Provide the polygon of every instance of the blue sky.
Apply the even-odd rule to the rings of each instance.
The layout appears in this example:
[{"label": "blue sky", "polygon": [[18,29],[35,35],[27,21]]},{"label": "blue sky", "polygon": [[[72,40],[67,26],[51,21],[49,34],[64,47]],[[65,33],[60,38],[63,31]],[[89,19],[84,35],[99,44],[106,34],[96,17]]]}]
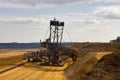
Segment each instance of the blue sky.
[{"label": "blue sky", "polygon": [[[43,40],[47,37],[45,35],[49,25],[49,20],[53,19],[55,16],[58,20],[65,21],[65,26],[73,42],[84,42],[88,41],[93,42],[110,42],[108,41],[115,38],[118,36],[120,36],[120,0],[0,0],[0,42],[39,42],[40,39]],[[71,41],[68,36],[66,31],[64,31],[64,41]]]}]

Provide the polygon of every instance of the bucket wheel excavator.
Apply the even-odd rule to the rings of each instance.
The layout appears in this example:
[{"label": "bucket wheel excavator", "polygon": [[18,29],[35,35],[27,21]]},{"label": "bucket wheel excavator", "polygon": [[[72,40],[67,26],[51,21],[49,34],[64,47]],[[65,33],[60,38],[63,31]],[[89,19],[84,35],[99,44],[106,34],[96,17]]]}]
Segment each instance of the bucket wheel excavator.
[{"label": "bucket wheel excavator", "polygon": [[43,47],[49,50],[49,53],[47,53],[48,63],[51,65],[55,65],[55,64],[59,65],[63,65],[63,63],[60,56],[62,55],[62,50],[61,52],[62,44],[63,32],[64,26],[64,22],[61,22],[57,20],[54,18],[54,20],[51,20],[50,23],[49,32],[50,32],[49,36],[46,40],[46,41],[41,43],[41,47]]},{"label": "bucket wheel excavator", "polygon": [[[63,66],[65,62],[67,59],[68,58],[63,55],[71,56],[71,54],[73,58],[74,55],[72,54],[73,52],[72,50],[70,53],[70,50],[62,46],[62,42],[63,36],[64,24],[65,26],[64,22],[61,22],[57,20],[56,19],[55,17],[54,20],[50,20],[49,32],[49,36],[48,37],[45,41],[40,43],[41,44],[41,48],[40,51],[34,52],[29,52],[24,54],[24,58],[27,59],[28,62],[32,61],[33,62],[39,61],[41,65],[54,65]],[[69,52],[66,52],[67,51]]]}]

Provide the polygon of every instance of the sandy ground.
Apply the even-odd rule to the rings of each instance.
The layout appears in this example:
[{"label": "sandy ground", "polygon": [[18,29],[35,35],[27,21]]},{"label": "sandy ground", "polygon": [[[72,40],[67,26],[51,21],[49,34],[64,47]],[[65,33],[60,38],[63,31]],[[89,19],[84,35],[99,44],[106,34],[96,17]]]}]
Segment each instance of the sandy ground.
[{"label": "sandy ground", "polygon": [[[38,63],[28,63],[24,65],[13,69],[8,71],[1,74],[0,75],[0,80],[67,80],[63,73],[65,68],[66,68],[69,63],[70,62],[66,63],[63,67],[53,66],[40,66],[40,64]],[[0,50],[0,70],[2,70],[11,66],[25,61],[21,60],[23,59],[23,54],[27,51],[35,51],[35,49],[33,50],[29,49],[25,50],[27,49],[23,50],[22,48],[22,50],[16,49],[13,50],[12,48],[12,50],[8,49],[4,49]]]},{"label": "sandy ground", "polygon": [[14,50],[16,49],[0,49],[0,70],[4,69],[19,63],[22,62],[23,62],[23,57],[22,59],[24,52],[20,51],[22,52],[18,51]]},{"label": "sandy ground", "polygon": [[64,69],[65,69],[67,64],[62,67],[52,66],[40,66],[39,64],[35,63],[28,63],[23,66],[19,67],[18,67],[14,69],[9,71],[2,74],[0,74],[0,80],[67,80],[65,76],[63,74]]},{"label": "sandy ground", "polygon": [[[81,77],[80,76],[80,75],[75,76],[77,71],[81,71],[82,72],[83,70],[90,71],[90,70],[95,63],[93,62],[96,62],[96,61],[101,59],[104,55],[109,54],[111,53],[107,52],[99,52],[97,53],[89,53],[85,56],[82,58],[81,59],[81,60],[77,62],[77,66],[76,67],[76,63],[72,64],[71,65],[71,66],[68,67],[68,65],[70,65],[70,62],[67,62],[63,67],[53,66],[40,66],[39,63],[28,63],[24,65],[11,70],[4,73],[0,74],[0,80],[77,80],[77,76]],[[93,59],[94,56],[96,58],[95,61]],[[81,75],[87,73],[85,72],[83,73],[81,73]]]},{"label": "sandy ground", "polygon": [[4,69],[19,63],[24,62],[25,62],[23,59],[23,54],[27,52],[28,51],[37,51],[40,49],[0,49],[0,70]]},{"label": "sandy ground", "polygon": [[[0,80],[80,80],[81,77],[86,73],[90,72],[101,58],[106,55],[109,54],[111,54],[111,52],[95,52],[87,51],[86,54],[80,56],[79,60],[76,62],[72,64],[68,67],[67,67],[69,64],[69,62],[64,65],[63,67],[51,66],[41,66],[37,63],[28,63],[24,65],[11,70],[4,73],[0,74]],[[22,55],[24,51],[25,50],[21,51],[17,50],[13,51],[8,51],[10,50],[4,52],[8,54],[3,54],[4,51],[3,50],[1,55],[0,53],[0,57],[1,61],[0,64],[3,64],[1,65],[0,66],[4,67],[4,65],[8,65],[10,66],[21,61],[22,59]],[[83,49],[82,50],[86,51],[86,47]],[[94,50],[93,48],[92,50]],[[1,69],[3,69],[2,67]]]}]

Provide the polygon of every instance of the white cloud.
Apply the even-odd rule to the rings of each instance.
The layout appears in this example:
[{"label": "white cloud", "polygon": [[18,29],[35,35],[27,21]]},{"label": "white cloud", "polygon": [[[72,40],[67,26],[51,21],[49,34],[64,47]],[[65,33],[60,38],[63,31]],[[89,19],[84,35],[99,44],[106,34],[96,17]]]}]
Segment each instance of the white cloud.
[{"label": "white cloud", "polygon": [[120,2],[119,0],[97,0],[95,1],[99,1],[110,2]]},{"label": "white cloud", "polygon": [[78,2],[82,1],[80,2],[102,2],[100,1],[107,2],[120,2],[120,0],[0,0],[0,6],[5,7],[17,7],[15,6],[20,7],[26,7],[24,6],[29,7],[40,7],[54,5],[60,5],[72,3]]},{"label": "white cloud", "polygon": [[97,20],[72,20],[72,22],[77,22],[87,24],[97,24],[101,23]]},{"label": "white cloud", "polygon": [[104,7],[100,7],[96,8],[96,9],[92,14],[96,16],[97,17],[99,17],[109,19],[120,19],[120,6],[102,6]]},{"label": "white cloud", "polygon": [[[70,3],[81,1],[84,1],[82,0],[0,0],[0,3],[2,3],[1,6],[6,6],[4,5],[8,6],[6,5],[17,6],[22,6],[20,7],[25,6],[30,6],[35,7],[39,6],[39,7],[43,6],[54,5],[60,5]],[[86,1],[87,0],[85,0],[85,1]]]},{"label": "white cloud", "polygon": [[43,18],[38,19],[40,18],[18,18],[10,19],[4,18],[6,19],[1,18],[0,20],[0,24],[37,24],[49,22],[45,19]]}]

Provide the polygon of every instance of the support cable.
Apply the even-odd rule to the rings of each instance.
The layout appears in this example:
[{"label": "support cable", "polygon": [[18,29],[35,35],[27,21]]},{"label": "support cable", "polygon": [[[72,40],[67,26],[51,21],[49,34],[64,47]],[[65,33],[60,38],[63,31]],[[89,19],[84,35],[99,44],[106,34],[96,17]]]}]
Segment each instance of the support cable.
[{"label": "support cable", "polygon": [[70,42],[72,46],[71,46],[73,49],[73,43],[69,33],[67,30],[66,26],[65,29],[65,30],[69,39],[70,39]]},{"label": "support cable", "polygon": [[65,30],[69,39],[70,39],[71,44],[72,42],[72,40],[65,26]]},{"label": "support cable", "polygon": [[48,27],[44,37],[44,41],[45,40],[47,36],[49,31],[49,27]]}]

